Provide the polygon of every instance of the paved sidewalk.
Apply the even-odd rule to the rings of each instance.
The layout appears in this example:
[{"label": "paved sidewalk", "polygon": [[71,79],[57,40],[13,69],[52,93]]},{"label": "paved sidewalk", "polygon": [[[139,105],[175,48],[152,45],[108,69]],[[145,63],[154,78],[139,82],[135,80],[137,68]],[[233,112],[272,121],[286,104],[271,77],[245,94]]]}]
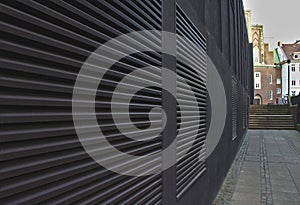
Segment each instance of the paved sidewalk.
[{"label": "paved sidewalk", "polygon": [[300,134],[296,131],[274,130],[249,130],[247,135],[238,154],[214,203],[216,205],[272,205],[300,205]]}]

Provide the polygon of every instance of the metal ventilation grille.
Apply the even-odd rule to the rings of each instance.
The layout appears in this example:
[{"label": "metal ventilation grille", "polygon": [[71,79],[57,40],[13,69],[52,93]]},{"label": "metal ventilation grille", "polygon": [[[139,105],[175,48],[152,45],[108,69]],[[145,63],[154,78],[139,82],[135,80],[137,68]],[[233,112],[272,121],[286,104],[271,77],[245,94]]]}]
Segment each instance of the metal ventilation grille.
[{"label": "metal ventilation grille", "polygon": [[243,90],[243,115],[242,113],[243,119],[243,129],[245,129],[247,125],[247,105],[248,107],[247,99],[247,95],[245,90]]},{"label": "metal ventilation grille", "polygon": [[[206,125],[206,43],[205,39],[180,8],[177,5],[176,18],[176,30],[177,34],[191,41],[192,43],[178,39],[177,40],[177,99],[180,106],[177,106],[177,159],[177,197],[180,197],[205,170],[206,169],[205,158],[205,149]],[[200,115],[194,112],[195,108],[200,114]],[[183,157],[182,153],[186,153]]]},{"label": "metal ventilation grille", "polygon": [[[1,5],[2,24],[1,63],[0,97],[1,113],[1,171],[0,176],[1,190],[0,195],[2,204],[74,204],[156,204],[161,202],[161,175],[154,175],[143,177],[132,177],[121,175],[108,171],[96,163],[85,151],[81,145],[76,134],[72,120],[72,91],[78,73],[83,63],[90,54],[103,43],[119,35],[137,30],[156,29],[161,30],[161,4],[159,0],[143,1],[75,1],[71,0],[63,1],[46,1],[42,0],[30,1],[18,1],[2,0]],[[156,138],[146,142],[133,142],[121,135],[113,124],[108,105],[115,87],[122,78],[132,71],[148,65],[161,66],[161,55],[153,52],[145,52],[126,57],[112,67],[103,80],[102,88],[98,90],[96,98],[96,109],[99,125],[104,127],[109,141],[122,151],[132,154],[141,155],[156,153],[162,149],[161,138]],[[153,105],[161,105],[161,89],[155,88],[145,88],[135,95],[130,108],[134,114],[130,116],[132,121],[142,130],[149,125],[148,113]],[[158,68],[152,72],[153,80],[158,86],[161,82],[161,72]],[[160,46],[160,36],[150,36],[149,39],[154,47]],[[156,129],[161,127],[161,120],[156,120]],[[87,128],[88,135],[97,137],[97,133],[89,133]],[[136,79],[132,79],[132,85],[126,86],[133,86]],[[155,166],[149,163],[144,166]],[[93,72],[89,77],[93,80]],[[144,136],[145,132],[137,133]],[[150,74],[145,72],[145,77]]]},{"label": "metal ventilation grille", "polygon": [[232,140],[234,140],[237,136],[237,119],[238,109],[237,111],[238,105],[237,107],[238,99],[238,91],[237,82],[233,76],[232,81],[232,97],[231,95],[232,103]]},{"label": "metal ventilation grille", "polygon": [[247,108],[246,115],[246,128],[250,127],[249,126],[249,117],[250,113],[249,109],[250,105],[250,98],[247,94],[247,98],[246,96],[247,100],[246,108],[247,106],[246,110]]}]

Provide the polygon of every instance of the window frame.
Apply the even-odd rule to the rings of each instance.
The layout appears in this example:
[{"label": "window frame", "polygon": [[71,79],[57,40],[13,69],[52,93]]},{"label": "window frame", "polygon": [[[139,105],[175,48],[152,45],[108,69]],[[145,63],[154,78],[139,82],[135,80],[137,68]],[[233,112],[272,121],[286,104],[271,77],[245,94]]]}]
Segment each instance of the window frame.
[{"label": "window frame", "polygon": [[276,88],[276,94],[281,94],[281,88]]},{"label": "window frame", "polygon": [[273,100],[273,91],[271,90],[269,90],[269,100]]},{"label": "window frame", "polygon": [[295,64],[291,64],[291,71],[294,72],[295,72],[296,68],[296,65]]},{"label": "window frame", "polygon": [[276,80],[276,84],[280,85],[281,83],[281,78],[277,78]]}]

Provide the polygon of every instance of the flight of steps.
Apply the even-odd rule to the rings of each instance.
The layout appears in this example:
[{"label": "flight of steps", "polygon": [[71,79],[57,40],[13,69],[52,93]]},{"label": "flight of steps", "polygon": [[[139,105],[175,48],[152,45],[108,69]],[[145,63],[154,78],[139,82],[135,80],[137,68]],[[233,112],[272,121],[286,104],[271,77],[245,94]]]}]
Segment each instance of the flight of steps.
[{"label": "flight of steps", "polygon": [[296,130],[293,118],[293,116],[289,113],[287,105],[251,105],[250,110],[249,129],[269,129],[290,130]]}]

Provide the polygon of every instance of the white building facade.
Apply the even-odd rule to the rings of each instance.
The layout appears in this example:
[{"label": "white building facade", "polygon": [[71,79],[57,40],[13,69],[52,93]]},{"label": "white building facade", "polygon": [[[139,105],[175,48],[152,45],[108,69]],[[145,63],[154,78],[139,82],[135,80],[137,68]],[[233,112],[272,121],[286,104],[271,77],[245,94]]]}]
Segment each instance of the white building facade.
[{"label": "white building facade", "polygon": [[[300,91],[300,47],[299,43],[297,44],[283,44],[279,43],[279,45],[276,50],[278,54],[279,60],[282,65],[282,97],[286,96],[288,94],[292,96],[299,95]],[[288,93],[288,84],[290,84],[290,93]],[[291,61],[290,64],[285,63],[288,59]],[[288,74],[290,71],[290,79],[288,79]]]}]

